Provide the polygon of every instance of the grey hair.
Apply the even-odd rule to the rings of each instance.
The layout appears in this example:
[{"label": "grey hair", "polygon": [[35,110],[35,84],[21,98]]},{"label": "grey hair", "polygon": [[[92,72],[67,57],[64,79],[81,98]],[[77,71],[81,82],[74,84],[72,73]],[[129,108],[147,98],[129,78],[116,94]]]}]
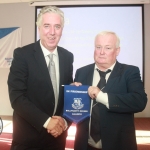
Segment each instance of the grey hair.
[{"label": "grey hair", "polygon": [[116,33],[111,31],[103,31],[99,33],[98,33],[95,38],[95,40],[98,36],[102,35],[103,36],[104,35],[111,34],[115,36],[117,40],[116,43],[116,48],[119,48],[120,46],[120,39]]},{"label": "grey hair", "polygon": [[59,15],[60,15],[62,24],[62,28],[64,25],[64,15],[63,11],[58,8],[59,7],[53,6],[47,6],[45,7],[44,7],[41,9],[39,14],[38,15],[36,23],[36,24],[38,28],[41,24],[42,20],[42,15],[46,13],[55,13]]}]

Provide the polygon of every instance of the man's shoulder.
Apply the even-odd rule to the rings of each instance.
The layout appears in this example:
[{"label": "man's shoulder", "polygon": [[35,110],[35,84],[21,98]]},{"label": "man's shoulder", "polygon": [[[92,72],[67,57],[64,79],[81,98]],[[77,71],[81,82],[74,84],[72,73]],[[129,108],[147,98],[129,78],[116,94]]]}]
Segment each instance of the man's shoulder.
[{"label": "man's shoulder", "polygon": [[73,55],[70,51],[62,47],[58,46],[57,47],[58,52],[61,52],[65,54],[69,54]]},{"label": "man's shoulder", "polygon": [[121,63],[117,62],[116,65],[119,66],[124,69],[137,69],[139,67],[137,66],[136,66],[128,64]]},{"label": "man's shoulder", "polygon": [[24,46],[21,48],[26,48],[33,47],[39,43],[37,42],[33,43],[31,43]]},{"label": "man's shoulder", "polygon": [[32,49],[34,49],[37,44],[38,46],[38,42],[34,42],[36,43],[31,43],[23,46],[21,47],[16,48],[15,51],[25,52],[25,53],[31,50]]},{"label": "man's shoulder", "polygon": [[76,70],[81,70],[82,71],[94,69],[95,63],[91,63],[93,64],[89,64],[85,66],[79,68]]},{"label": "man's shoulder", "polygon": [[[13,57],[17,57],[22,59],[27,58],[25,59],[30,59],[34,54],[36,51],[40,49],[40,45],[38,45],[38,42],[34,42],[36,43],[32,43],[21,47],[19,47],[14,50]],[[41,51],[42,53],[42,50]]]},{"label": "man's shoulder", "polygon": [[137,72],[138,74],[140,70],[138,66],[131,65],[122,63],[116,63],[116,66],[114,67],[114,71],[118,72],[119,71],[120,72],[121,70],[122,74],[126,73],[129,74],[132,73],[130,74],[135,73]]}]

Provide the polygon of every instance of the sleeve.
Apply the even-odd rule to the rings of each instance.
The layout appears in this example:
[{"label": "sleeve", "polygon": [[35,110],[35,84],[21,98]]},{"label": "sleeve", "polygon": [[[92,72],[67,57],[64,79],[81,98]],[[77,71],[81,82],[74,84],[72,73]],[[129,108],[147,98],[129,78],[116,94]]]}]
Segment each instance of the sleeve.
[{"label": "sleeve", "polygon": [[102,93],[104,92],[100,91],[97,96],[96,101],[103,104],[104,105],[109,109],[108,97],[107,93]]},{"label": "sleeve", "polygon": [[44,124],[49,117],[47,114],[43,113],[40,109],[35,106],[35,104],[30,101],[27,95],[28,89],[28,78],[29,74],[28,69],[28,65],[32,65],[27,63],[25,58],[24,56],[23,49],[21,48],[15,49],[13,59],[8,78],[8,84],[9,96],[12,108],[13,108],[15,113],[25,120],[32,126],[38,130],[40,132],[43,127]]},{"label": "sleeve", "polygon": [[[135,113],[143,111],[145,109],[147,101],[147,96],[144,90],[143,84],[141,80],[139,68],[137,67],[128,67],[121,77],[119,77],[116,84],[113,84],[114,88],[113,86],[114,91],[106,93],[108,94],[109,110],[107,111],[110,111],[120,113]],[[116,89],[118,90],[115,90]]]},{"label": "sleeve", "polygon": [[[69,60],[69,72],[68,76],[69,74],[68,78],[68,82],[70,85],[73,81],[73,67],[74,57],[72,53],[70,51]],[[65,121],[66,129],[65,130],[69,128],[71,126],[72,122],[66,119],[64,119]]]}]

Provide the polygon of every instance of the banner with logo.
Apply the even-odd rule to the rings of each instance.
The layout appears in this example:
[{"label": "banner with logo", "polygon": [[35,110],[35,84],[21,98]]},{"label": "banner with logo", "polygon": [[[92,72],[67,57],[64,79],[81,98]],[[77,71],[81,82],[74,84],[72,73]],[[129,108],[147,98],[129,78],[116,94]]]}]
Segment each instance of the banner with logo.
[{"label": "banner with logo", "polygon": [[13,53],[14,49],[18,48],[16,47],[21,47],[21,35],[22,29],[18,27],[13,27],[9,28],[0,28],[0,68],[9,68],[11,64],[13,57]]},{"label": "banner with logo", "polygon": [[88,90],[89,86],[77,86],[69,85],[65,85],[64,88],[64,109],[63,116],[71,121],[75,123],[78,123],[89,117],[90,117],[90,110],[91,100],[88,94]]}]

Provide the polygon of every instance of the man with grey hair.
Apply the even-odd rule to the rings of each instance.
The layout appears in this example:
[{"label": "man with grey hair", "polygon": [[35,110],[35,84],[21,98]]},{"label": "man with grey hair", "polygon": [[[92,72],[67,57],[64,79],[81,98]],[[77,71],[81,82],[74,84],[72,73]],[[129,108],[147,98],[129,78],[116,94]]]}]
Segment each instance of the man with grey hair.
[{"label": "man with grey hair", "polygon": [[14,56],[10,70],[8,81],[9,94],[11,105],[14,110],[13,117],[13,139],[12,143],[11,150],[64,150],[65,148],[67,134],[67,130],[70,124],[70,122],[61,117],[63,112],[64,98],[64,94],[62,85],[66,85],[73,82],[72,76],[73,70],[73,54],[67,50],[57,45],[61,37],[64,24],[64,15],[62,11],[58,8],[54,6],[48,6],[42,8],[38,16],[36,24],[39,32],[40,40],[36,42],[23,47],[15,49]]},{"label": "man with grey hair", "polygon": [[103,31],[96,36],[95,41],[95,46],[94,57],[95,63],[85,66],[77,70],[75,76],[75,85],[89,85],[88,93],[91,98],[91,115],[90,119],[87,119],[77,125],[77,130],[75,139],[74,150],[131,150],[137,150],[137,146],[136,142],[134,120],[134,113],[140,112],[144,110],[147,102],[147,96],[144,90],[143,84],[141,80],[139,68],[138,67],[119,63],[116,58],[119,54],[120,50],[120,41],[117,35],[113,32],[107,31]]}]

